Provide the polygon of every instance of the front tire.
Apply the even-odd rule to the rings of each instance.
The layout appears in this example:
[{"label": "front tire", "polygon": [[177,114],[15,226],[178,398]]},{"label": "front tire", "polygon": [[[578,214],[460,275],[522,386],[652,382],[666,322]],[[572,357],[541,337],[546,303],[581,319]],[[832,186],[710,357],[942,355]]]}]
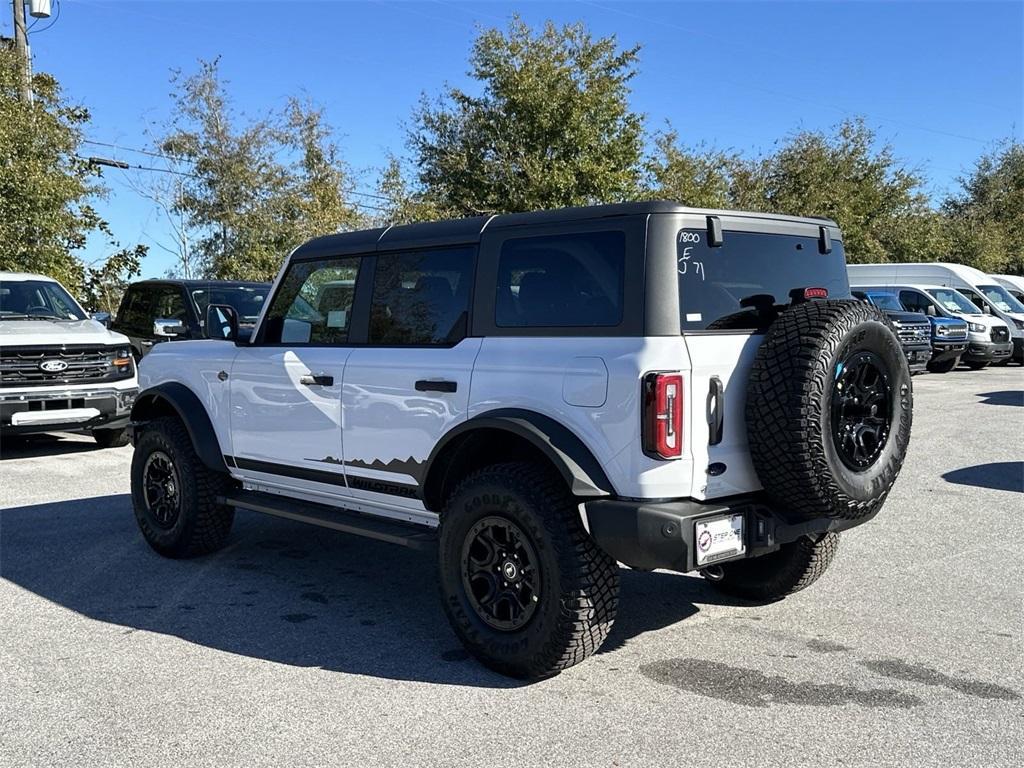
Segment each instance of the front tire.
[{"label": "front tire", "polygon": [[989,366],[989,362],[977,361],[973,361],[971,362],[966,362],[964,363],[969,369],[974,370],[980,370]]},{"label": "front tire", "polygon": [[596,651],[611,630],[617,609],[619,578],[616,562],[595,544],[580,523],[573,497],[554,473],[534,464],[519,462],[488,466],[468,476],[450,496],[442,513],[439,551],[440,587],[444,608],[452,626],[465,648],[485,665],[502,674],[527,679],[549,676],[584,660]]},{"label": "front tire", "polygon": [[106,448],[125,447],[129,442],[127,427],[119,429],[96,429],[92,430],[92,435],[97,443],[102,448]]},{"label": "front tire", "polygon": [[230,489],[232,482],[228,475],[210,470],[198,457],[186,428],[176,417],[164,417],[146,424],[137,440],[131,468],[131,489],[135,516],[142,534],[151,547],[163,556],[174,558],[187,558],[209,553],[222,548],[233,522],[234,508],[217,503],[217,498]]},{"label": "front tire", "polygon": [[758,602],[776,601],[810,586],[822,576],[834,558],[839,544],[839,533],[829,532],[818,538],[804,536],[794,542],[782,545],[778,551],[758,557],[722,564],[719,579],[707,578],[716,588],[726,594]]}]

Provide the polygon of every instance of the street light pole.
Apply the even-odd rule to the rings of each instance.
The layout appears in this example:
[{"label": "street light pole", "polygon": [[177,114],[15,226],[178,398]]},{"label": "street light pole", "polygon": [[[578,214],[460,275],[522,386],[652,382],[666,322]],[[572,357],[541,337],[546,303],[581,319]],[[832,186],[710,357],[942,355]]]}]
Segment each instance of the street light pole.
[{"label": "street light pole", "polygon": [[31,103],[32,99],[31,82],[31,64],[29,59],[27,33],[25,15],[24,0],[13,0],[13,12],[16,54],[19,59],[19,66],[21,70],[21,98],[24,103]]}]

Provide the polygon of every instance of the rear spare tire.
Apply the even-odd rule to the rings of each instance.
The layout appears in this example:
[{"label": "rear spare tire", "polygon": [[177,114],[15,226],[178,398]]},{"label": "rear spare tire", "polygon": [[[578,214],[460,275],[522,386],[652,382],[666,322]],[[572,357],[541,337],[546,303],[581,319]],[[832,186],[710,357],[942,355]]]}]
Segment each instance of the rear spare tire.
[{"label": "rear spare tire", "polygon": [[809,301],[789,308],[773,323],[755,357],[747,391],[746,416],[751,457],[761,483],[777,510],[794,517],[860,519],[879,511],[902,466],[909,442],[912,418],[912,386],[909,368],[897,337],[888,320],[875,307],[856,301]]}]

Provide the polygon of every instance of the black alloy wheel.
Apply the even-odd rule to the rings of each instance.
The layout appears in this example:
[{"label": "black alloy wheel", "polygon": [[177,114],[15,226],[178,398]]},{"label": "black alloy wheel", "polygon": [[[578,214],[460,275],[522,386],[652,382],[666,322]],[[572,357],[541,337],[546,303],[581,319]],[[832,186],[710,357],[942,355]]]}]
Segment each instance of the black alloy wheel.
[{"label": "black alloy wheel", "polygon": [[468,532],[463,543],[461,560],[463,585],[471,606],[479,618],[492,628],[503,631],[515,631],[525,626],[533,616],[537,608],[541,587],[540,574],[536,551],[522,530],[508,518],[489,516],[478,521]]},{"label": "black alloy wheel", "polygon": [[146,508],[156,525],[165,529],[172,528],[177,521],[181,511],[181,482],[176,468],[170,457],[162,451],[154,451],[147,457],[143,470],[143,491]]},{"label": "black alloy wheel", "polygon": [[892,416],[892,400],[889,379],[884,362],[874,352],[860,351],[838,366],[831,399],[832,420],[832,436],[837,453],[844,464],[853,471],[862,471],[871,467],[883,452],[891,430]]}]

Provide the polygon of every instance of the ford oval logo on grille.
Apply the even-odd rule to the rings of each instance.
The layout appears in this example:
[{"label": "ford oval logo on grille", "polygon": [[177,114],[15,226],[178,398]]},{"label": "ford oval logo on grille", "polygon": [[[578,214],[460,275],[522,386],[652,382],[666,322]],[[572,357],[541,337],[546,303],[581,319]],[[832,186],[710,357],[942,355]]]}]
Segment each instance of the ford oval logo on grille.
[{"label": "ford oval logo on grille", "polygon": [[47,360],[40,362],[38,367],[43,371],[49,373],[58,373],[68,369],[68,363],[63,360],[56,360]]}]

